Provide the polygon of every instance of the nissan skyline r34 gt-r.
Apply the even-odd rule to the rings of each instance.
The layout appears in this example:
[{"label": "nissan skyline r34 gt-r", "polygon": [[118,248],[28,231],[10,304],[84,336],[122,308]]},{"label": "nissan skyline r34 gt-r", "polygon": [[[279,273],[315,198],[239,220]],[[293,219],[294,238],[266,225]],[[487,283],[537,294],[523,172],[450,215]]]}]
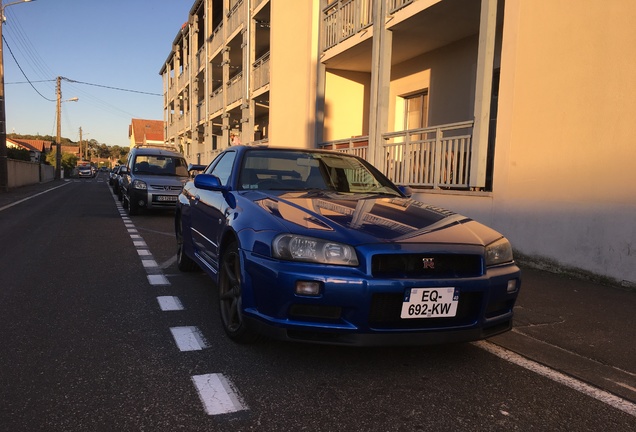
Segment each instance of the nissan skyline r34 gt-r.
[{"label": "nissan skyline r34 gt-r", "polygon": [[203,171],[185,185],[178,199],[175,217],[178,266],[183,272],[201,268],[212,278],[219,292],[219,312],[226,335],[238,342],[250,342],[263,335],[283,340],[356,345],[421,345],[479,340],[510,330],[512,325],[513,309],[520,287],[520,270],[514,262],[511,245],[503,235],[467,217],[414,200],[363,159],[342,153],[315,150],[236,146],[226,149],[207,167],[193,167]]}]

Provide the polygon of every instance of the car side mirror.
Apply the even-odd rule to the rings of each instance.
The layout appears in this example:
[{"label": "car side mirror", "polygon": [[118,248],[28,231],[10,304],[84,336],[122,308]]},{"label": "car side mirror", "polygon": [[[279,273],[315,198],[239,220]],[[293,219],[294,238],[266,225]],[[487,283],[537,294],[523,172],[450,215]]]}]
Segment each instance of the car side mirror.
[{"label": "car side mirror", "polygon": [[221,192],[223,196],[228,204],[232,209],[236,208],[236,200],[233,194],[229,193],[229,188],[221,184],[221,180],[217,176],[210,174],[198,174],[194,179],[194,184],[196,188],[206,190]]},{"label": "car side mirror", "polygon": [[119,174],[121,175],[128,174],[129,172],[128,168],[127,167],[124,167],[120,168]]},{"label": "car side mirror", "polygon": [[198,174],[194,179],[194,184],[196,188],[207,190],[216,191],[220,191],[224,192],[228,189],[222,185],[220,180],[217,176],[210,174]]},{"label": "car side mirror", "polygon": [[411,198],[413,194],[413,189],[409,186],[403,185],[399,185],[397,186],[401,193],[405,195],[406,197]]}]

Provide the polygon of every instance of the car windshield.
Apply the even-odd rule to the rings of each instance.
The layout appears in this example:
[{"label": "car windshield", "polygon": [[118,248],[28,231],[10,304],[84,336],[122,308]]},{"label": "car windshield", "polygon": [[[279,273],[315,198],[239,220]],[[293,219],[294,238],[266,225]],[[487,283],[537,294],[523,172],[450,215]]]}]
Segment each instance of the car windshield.
[{"label": "car windshield", "polygon": [[187,165],[184,159],[170,156],[156,155],[138,155],[135,160],[133,171],[133,173],[138,174],[162,175],[171,176],[188,176]]},{"label": "car windshield", "polygon": [[274,151],[270,150],[254,150],[246,153],[239,181],[239,188],[245,190],[251,190],[326,191],[349,193],[381,194],[400,195],[393,184],[383,176],[371,169],[359,159],[345,154],[295,151],[287,150]]}]

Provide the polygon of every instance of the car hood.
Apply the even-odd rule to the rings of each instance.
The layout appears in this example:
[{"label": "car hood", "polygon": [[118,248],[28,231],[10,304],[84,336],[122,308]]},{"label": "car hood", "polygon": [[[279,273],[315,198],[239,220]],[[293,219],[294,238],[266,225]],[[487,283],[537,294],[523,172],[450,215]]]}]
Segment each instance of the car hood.
[{"label": "car hood", "polygon": [[323,193],[316,196],[305,193],[288,193],[263,197],[262,193],[250,193],[248,199],[276,218],[291,232],[300,234],[327,237],[353,244],[376,242],[432,243],[455,244],[486,245],[502,237],[501,234],[471,219],[448,210],[423,203],[409,198],[380,196]]},{"label": "car hood", "polygon": [[188,177],[165,175],[141,174],[134,175],[134,179],[141,180],[151,185],[172,186],[178,186],[182,187],[189,179]]}]

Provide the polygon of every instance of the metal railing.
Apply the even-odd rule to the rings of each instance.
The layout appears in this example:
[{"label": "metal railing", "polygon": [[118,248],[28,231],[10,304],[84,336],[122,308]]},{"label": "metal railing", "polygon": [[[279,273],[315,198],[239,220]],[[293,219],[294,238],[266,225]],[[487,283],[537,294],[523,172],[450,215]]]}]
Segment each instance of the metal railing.
[{"label": "metal railing", "polygon": [[331,150],[354,155],[366,160],[367,160],[367,154],[369,146],[368,143],[368,136],[361,136],[359,137],[354,137],[347,139],[335,140],[319,144],[319,147],[326,150]]},{"label": "metal railing", "polygon": [[[382,155],[376,164],[381,171],[395,183],[414,186],[464,189],[469,187],[470,164],[472,149],[472,136],[473,120],[424,128],[386,133],[382,135],[384,141],[381,152]],[[366,160],[369,151],[368,136],[361,136],[348,139],[325,142],[318,146],[323,149],[333,150],[358,156]]]},{"label": "metal railing", "polygon": [[322,51],[326,50],[334,46],[344,40],[361,31],[373,24],[373,0],[337,0],[332,3],[323,10],[323,15],[322,22],[323,30]]},{"label": "metal railing", "polygon": [[388,133],[383,134],[384,144],[381,160],[382,170],[391,180],[399,184],[406,184],[414,186],[424,186],[436,188],[467,188],[469,184],[470,164],[472,149],[472,135],[473,121],[462,122],[431,127]]}]

